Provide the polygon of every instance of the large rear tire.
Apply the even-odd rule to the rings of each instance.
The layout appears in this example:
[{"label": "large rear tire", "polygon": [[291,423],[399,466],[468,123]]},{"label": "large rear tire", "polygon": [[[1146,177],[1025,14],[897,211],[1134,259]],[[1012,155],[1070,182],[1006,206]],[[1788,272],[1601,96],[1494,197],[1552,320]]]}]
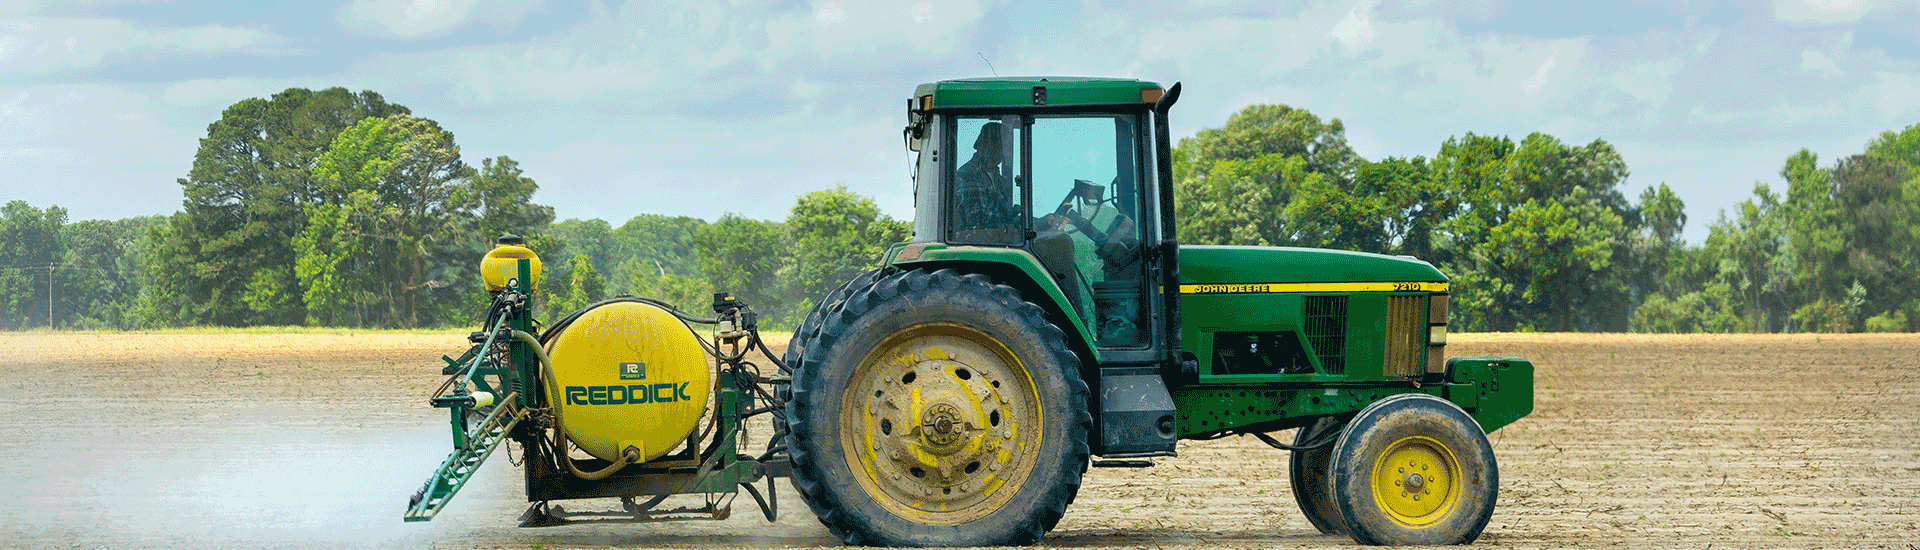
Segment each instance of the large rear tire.
[{"label": "large rear tire", "polygon": [[[821,299],[803,319],[790,338],[778,366],[780,374],[790,379],[795,371],[801,369],[805,359],[805,351],[810,348],[826,315],[842,307],[845,300],[853,291],[869,287],[883,274],[891,272],[890,268],[883,267],[860,273]],[[773,422],[776,443],[785,444],[784,437],[790,430],[784,415],[774,415]],[[782,403],[791,401],[792,384],[779,385],[775,393]]]},{"label": "large rear tire", "polygon": [[794,331],[782,356],[783,369],[782,374],[791,375],[791,370],[799,368],[804,359],[806,349],[810,346],[826,314],[840,307],[842,303],[853,291],[865,288],[871,285],[883,274],[889,271],[887,267],[860,273],[821,299],[802,321]]},{"label": "large rear tire", "polygon": [[1482,429],[1467,413],[1448,401],[1424,394],[1401,394],[1373,403],[1356,415],[1335,445],[1332,459],[1333,497],[1355,541],[1371,545],[1427,545],[1468,544],[1475,540],[1488,524],[1498,496],[1498,472],[1493,453]]},{"label": "large rear tire", "polygon": [[1043,309],[1020,298],[1016,290],[979,275],[917,270],[891,274],[849,294],[842,307],[825,313],[795,373],[788,414],[795,486],[822,522],[847,544],[898,546],[998,546],[1031,544],[1055,526],[1076,494],[1088,462],[1088,388],[1079,374],[1079,360],[1064,347],[1065,333],[1045,320]]},{"label": "large rear tire", "polygon": [[[1323,534],[1343,535],[1348,534],[1348,529],[1333,498],[1331,473],[1333,445],[1323,445],[1317,448],[1301,451],[1292,451],[1289,464],[1291,488],[1299,507],[1313,526]],[[1320,418],[1314,423],[1297,431],[1293,445],[1302,446],[1317,442],[1343,427],[1344,423],[1340,418],[1329,416]]]}]

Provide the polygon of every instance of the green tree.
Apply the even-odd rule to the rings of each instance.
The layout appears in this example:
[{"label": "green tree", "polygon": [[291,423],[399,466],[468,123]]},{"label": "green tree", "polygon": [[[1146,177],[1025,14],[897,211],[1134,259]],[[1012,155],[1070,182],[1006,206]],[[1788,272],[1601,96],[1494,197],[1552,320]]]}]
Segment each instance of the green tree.
[{"label": "green tree", "polygon": [[594,268],[591,258],[584,254],[574,255],[568,263],[568,268],[563,280],[557,281],[555,299],[551,304],[550,314],[559,315],[583,308],[594,303],[611,297],[606,288],[605,280]]},{"label": "green tree", "polygon": [[799,315],[804,315],[808,306],[860,273],[878,267],[888,245],[906,240],[911,234],[911,225],[882,214],[872,199],[852,193],[843,185],[833,189],[812,192],[800,197],[784,224],[793,244],[791,272],[781,278],[786,285],[787,295],[796,306],[789,311],[797,317],[786,319],[787,324],[797,324]]},{"label": "green tree", "polygon": [[350,192],[340,204],[332,206],[308,206],[308,226],[293,239],[297,258],[293,273],[299,280],[308,324],[338,326],[362,326],[377,324],[373,307],[377,306],[384,266],[375,265],[382,260],[382,234],[390,229],[394,211],[382,207],[376,192],[362,189]]},{"label": "green tree", "polygon": [[1283,105],[1252,105],[1231,116],[1224,127],[1203,129],[1193,137],[1182,139],[1174,153],[1178,231],[1182,241],[1198,244],[1341,246],[1379,247],[1382,206],[1374,204],[1330,213],[1309,207],[1289,210],[1298,193],[1307,192],[1305,200],[1314,205],[1327,205],[1355,195],[1352,186],[1355,167],[1360,161],[1345,141],[1343,124],[1337,119],[1324,122],[1307,111]]},{"label": "green tree", "polygon": [[1546,315],[1536,317],[1527,310],[1520,311],[1520,319],[1545,321],[1534,325],[1550,325],[1554,331],[1581,330],[1576,314],[1590,313],[1592,292],[1600,287],[1602,275],[1612,264],[1615,250],[1614,237],[1621,233],[1622,219],[1612,212],[1582,200],[1585,189],[1576,188],[1570,209],[1559,200],[1542,202],[1530,199],[1513,212],[1508,222],[1493,228],[1486,245],[1491,251],[1491,266],[1518,276],[1511,279],[1523,300],[1545,310]]},{"label": "green tree", "polygon": [[1838,222],[1838,209],[1833,192],[1830,171],[1818,167],[1818,156],[1803,148],[1788,159],[1780,174],[1789,183],[1784,207],[1789,229],[1787,244],[1796,264],[1794,279],[1802,301],[1792,317],[1802,330],[1845,330],[1833,314],[1844,300],[1847,283],[1838,276],[1845,257],[1845,234]]},{"label": "green tree", "polygon": [[1458,211],[1458,199],[1435,179],[1432,167],[1424,157],[1404,158],[1390,157],[1377,162],[1361,161],[1355,175],[1355,195],[1374,198],[1383,202],[1387,212],[1380,213],[1385,249],[1380,251],[1435,261],[1435,241],[1442,226]]},{"label": "green tree", "polygon": [[[565,243],[569,254],[586,255],[591,263],[598,266],[609,266],[615,264],[618,253],[614,250],[613,229],[605,220],[594,219],[571,219],[551,224],[546,231]],[[573,264],[569,262],[564,264],[560,272]]]},{"label": "green tree", "polygon": [[[616,230],[614,236],[616,255],[626,259],[618,264],[636,281],[649,277],[663,277],[673,275],[685,277],[701,278],[702,266],[695,238],[698,232],[709,224],[703,220],[684,216],[672,217],[655,214],[643,214],[632,218]],[[637,285],[635,293],[644,294]]]},{"label": "green tree", "polygon": [[626,278],[613,280],[626,280],[632,294],[656,298],[694,312],[704,312],[710,303],[712,290],[703,274],[701,257],[696,244],[696,235],[708,225],[704,220],[688,217],[672,217],[655,214],[643,214],[632,218],[614,232],[613,239],[617,257],[624,258],[616,265]]},{"label": "green tree", "polygon": [[67,210],[57,206],[40,209],[17,199],[0,207],[0,328],[15,329],[46,327],[63,312],[71,312],[72,303],[50,304],[50,296],[60,296],[64,290],[63,279],[71,279],[72,274],[59,271],[66,249],[61,230],[66,224]]},{"label": "green tree", "polygon": [[1337,119],[1324,121],[1306,110],[1283,105],[1255,104],[1244,108],[1230,117],[1224,127],[1203,129],[1191,137],[1180,140],[1179,147],[1191,165],[1189,176],[1204,179],[1210,174],[1214,162],[1232,160],[1248,160],[1273,155],[1304,160],[1304,170],[1340,180],[1350,177],[1358,158],[1346,141],[1343,123]]},{"label": "green tree", "polygon": [[165,223],[166,218],[161,216],[146,216],[115,220],[84,220],[68,224],[63,229],[62,239],[66,244],[64,259],[61,263],[69,268],[73,277],[69,294],[74,302],[71,317],[63,320],[71,326],[84,329],[126,329],[138,326],[135,311],[141,289],[143,270],[139,254],[148,229]]},{"label": "green tree", "polygon": [[695,233],[695,241],[707,286],[713,292],[727,292],[747,302],[766,319],[775,323],[792,315],[792,311],[802,306],[787,300],[779,280],[779,270],[787,263],[790,247],[783,227],[775,222],[748,219],[737,214],[730,213]]},{"label": "green tree", "polygon": [[1767,186],[1756,184],[1755,198],[1740,204],[1738,218],[1713,230],[1706,245],[1720,260],[1718,266],[1719,280],[1741,294],[1740,304],[1728,304],[1729,309],[1738,308],[1745,311],[1748,322],[1746,329],[1756,331],[1793,330],[1788,323],[1796,301],[1795,282],[1801,268],[1793,246],[1792,213]]},{"label": "green tree", "polygon": [[[465,182],[472,172],[461,160],[452,135],[431,121],[406,115],[364,119],[339,135],[334,146],[318,159],[314,172],[321,201],[305,206],[309,224],[294,239],[300,244],[297,277],[308,299],[329,297],[323,306],[309,302],[308,308],[325,307],[333,311],[307,315],[310,323],[338,322],[338,308],[348,307],[341,299],[353,301],[352,324],[413,327],[445,321],[457,315],[455,306],[471,302],[461,296],[473,292],[475,248],[471,237],[461,238],[476,228],[478,199]],[[454,289],[454,281],[469,283]]]},{"label": "green tree", "polygon": [[1671,294],[1681,285],[1669,274],[1686,247],[1686,242],[1680,238],[1680,231],[1686,228],[1686,203],[1664,183],[1657,187],[1648,187],[1640,193],[1640,203],[1636,208],[1640,214],[1640,231],[1634,234],[1632,245],[1632,284],[1641,298],[1650,294]]},{"label": "green tree", "polygon": [[532,178],[525,176],[516,161],[504,155],[498,157],[483,159],[480,169],[470,179],[468,192],[477,203],[479,212],[475,229],[483,249],[490,246],[494,239],[505,234],[527,235],[546,230],[554,220],[554,211],[552,207],[532,203],[532,196],[539,186]]},{"label": "green tree", "polygon": [[1920,252],[1912,243],[1912,228],[1920,219],[1908,216],[1914,201],[1920,201],[1920,196],[1907,196],[1903,189],[1915,176],[1897,156],[1862,154],[1843,159],[1832,169],[1831,176],[1837,205],[1836,219],[1844,235],[1845,248],[1844,263],[1836,269],[1838,278],[1854,282],[1866,292],[1861,307],[1848,318],[1849,326],[1859,326],[1866,318],[1898,310],[1901,304],[1920,295],[1911,290],[1912,277],[1920,272],[1913,255]]},{"label": "green tree", "polygon": [[306,316],[290,271],[294,264],[293,237],[306,227],[306,206],[322,202],[320,183],[311,171],[338,134],[364,118],[408,113],[405,107],[388,103],[378,94],[368,91],[354,93],[339,87],[316,92],[293,87],[268,99],[246,99],[227,108],[202,139],[189,175],[179,180],[185,195],[182,212],[170,218],[168,227],[151,232],[145,261],[147,280],[141,310],[148,319],[162,323],[236,325],[297,323]]},{"label": "green tree", "polygon": [[1509,140],[1471,135],[1445,143],[1433,162],[1436,179],[1458,196],[1430,198],[1437,210],[1459,209],[1441,230],[1446,234],[1435,254],[1463,283],[1454,286],[1460,323],[1472,330],[1511,330],[1528,327],[1550,330],[1625,330],[1630,319],[1629,269],[1611,269],[1631,260],[1633,236],[1639,229],[1640,214],[1615,187],[1627,177],[1627,166],[1611,145],[1600,139],[1583,146],[1567,145],[1548,135],[1531,134],[1516,147]]}]

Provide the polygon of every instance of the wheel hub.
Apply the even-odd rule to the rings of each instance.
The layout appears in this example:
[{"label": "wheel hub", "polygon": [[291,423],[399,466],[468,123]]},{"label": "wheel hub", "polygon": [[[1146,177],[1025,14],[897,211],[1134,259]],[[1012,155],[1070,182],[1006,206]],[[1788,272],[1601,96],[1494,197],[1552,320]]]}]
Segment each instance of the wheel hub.
[{"label": "wheel hub", "polygon": [[1388,447],[1375,464],[1372,477],[1375,501],[1386,514],[1396,522],[1409,527],[1422,527],[1436,523],[1453,512],[1459,498],[1457,485],[1461,470],[1457,460],[1443,443],[1424,436],[1411,436],[1397,441]]},{"label": "wheel hub", "polygon": [[921,435],[929,447],[949,447],[963,439],[964,432],[973,431],[972,426],[962,417],[958,408],[953,403],[941,402],[930,407],[922,414]]}]

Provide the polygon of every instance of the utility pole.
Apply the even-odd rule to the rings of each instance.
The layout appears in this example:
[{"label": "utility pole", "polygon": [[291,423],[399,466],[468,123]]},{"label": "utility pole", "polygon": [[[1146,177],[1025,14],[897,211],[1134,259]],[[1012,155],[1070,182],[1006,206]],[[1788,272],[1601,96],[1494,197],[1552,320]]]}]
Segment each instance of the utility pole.
[{"label": "utility pole", "polygon": [[48,267],[49,276],[48,279],[48,293],[49,297],[48,304],[48,314],[49,330],[52,331],[54,327],[53,308],[53,276],[55,264],[49,262]]}]

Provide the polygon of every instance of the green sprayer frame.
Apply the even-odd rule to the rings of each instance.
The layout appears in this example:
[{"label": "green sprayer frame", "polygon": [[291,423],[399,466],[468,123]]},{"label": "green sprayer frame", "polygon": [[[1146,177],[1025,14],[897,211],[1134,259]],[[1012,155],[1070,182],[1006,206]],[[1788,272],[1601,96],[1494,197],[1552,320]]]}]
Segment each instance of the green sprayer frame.
[{"label": "green sprayer frame", "polygon": [[[602,479],[587,479],[572,474],[558,461],[573,461],[577,470],[600,470],[612,465],[606,460],[566,457],[540,433],[554,425],[541,381],[543,356],[532,315],[529,261],[518,260],[518,276],[493,302],[486,331],[469,337],[477,344],[457,359],[443,357],[445,373],[453,376],[443,393],[430,399],[435,407],[448,409],[454,450],[414,496],[403,518],[409,522],[430,521],[472,477],[492,453],[511,438],[523,445],[527,500],[534,503],[522,517],[522,526],[547,526],[586,521],[607,522],[726,517],[731,499],[709,498],[705,507],[658,510],[652,508],[671,494],[733,495],[745,486],[770,520],[778,513],[772,483],[763,497],[750,483],[788,473],[785,453],[771,452],[756,458],[739,454],[743,401],[740,386],[761,383],[756,375],[742,370],[741,337],[758,338],[757,333],[735,332],[715,337],[712,350],[731,345],[733,353],[717,357],[719,365],[714,411],[710,428],[690,436],[684,452],[647,463],[626,466]],[[624,498],[626,513],[568,513],[548,501],[608,497]],[[742,312],[723,311],[721,319],[733,322]],[[487,404],[485,396],[503,395],[496,403]],[[504,382],[497,387],[487,382],[488,377]],[[655,497],[641,504],[634,497]]]}]

